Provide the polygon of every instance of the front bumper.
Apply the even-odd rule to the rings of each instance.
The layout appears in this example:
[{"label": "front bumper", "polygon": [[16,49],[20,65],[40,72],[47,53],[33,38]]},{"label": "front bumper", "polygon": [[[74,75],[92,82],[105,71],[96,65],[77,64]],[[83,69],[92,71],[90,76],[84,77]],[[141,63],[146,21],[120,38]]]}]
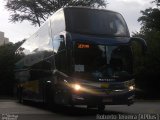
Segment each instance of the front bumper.
[{"label": "front bumper", "polygon": [[109,93],[99,94],[99,95],[84,93],[72,93],[72,104],[77,105],[96,105],[100,104],[107,105],[130,105],[134,103],[135,92],[134,91],[122,90],[115,90]]}]

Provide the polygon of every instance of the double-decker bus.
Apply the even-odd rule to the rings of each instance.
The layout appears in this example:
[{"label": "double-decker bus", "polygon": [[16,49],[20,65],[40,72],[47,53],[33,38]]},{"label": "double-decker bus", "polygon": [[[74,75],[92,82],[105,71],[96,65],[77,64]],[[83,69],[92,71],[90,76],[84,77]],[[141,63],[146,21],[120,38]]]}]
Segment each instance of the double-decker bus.
[{"label": "double-decker bus", "polygon": [[27,100],[42,102],[49,104],[73,105],[87,105],[87,107],[96,107],[100,110],[104,110],[106,105],[129,105],[133,104],[135,95],[135,85],[133,75],[133,68],[132,41],[137,41],[141,45],[144,52],[147,46],[145,40],[138,38],[131,38],[125,21],[121,14],[109,10],[80,7],[66,7],[55,12],[39,29],[39,30],[30,37],[17,49],[16,54],[22,55],[22,59],[16,63],[15,75],[18,82],[18,97],[20,102]]}]

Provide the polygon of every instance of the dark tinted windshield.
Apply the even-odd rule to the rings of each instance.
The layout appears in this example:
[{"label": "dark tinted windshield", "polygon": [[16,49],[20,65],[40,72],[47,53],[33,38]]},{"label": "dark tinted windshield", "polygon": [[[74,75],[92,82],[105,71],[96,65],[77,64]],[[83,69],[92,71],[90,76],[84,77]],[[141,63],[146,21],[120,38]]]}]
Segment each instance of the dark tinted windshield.
[{"label": "dark tinted windshield", "polygon": [[108,11],[102,10],[88,9],[76,8],[78,9],[67,9],[66,12],[66,19],[67,30],[70,32],[87,34],[100,35],[117,36],[129,36],[129,34],[127,26],[123,18],[119,13]]},{"label": "dark tinted windshield", "polygon": [[78,43],[75,48],[74,61],[75,59],[75,73],[80,74],[82,74],[79,76],[83,76],[84,75],[89,74],[97,78],[111,77],[115,76],[119,76],[119,77],[123,74],[124,76],[124,74],[128,75],[132,73],[132,57],[131,50],[129,46],[111,46],[87,44],[88,43]]}]

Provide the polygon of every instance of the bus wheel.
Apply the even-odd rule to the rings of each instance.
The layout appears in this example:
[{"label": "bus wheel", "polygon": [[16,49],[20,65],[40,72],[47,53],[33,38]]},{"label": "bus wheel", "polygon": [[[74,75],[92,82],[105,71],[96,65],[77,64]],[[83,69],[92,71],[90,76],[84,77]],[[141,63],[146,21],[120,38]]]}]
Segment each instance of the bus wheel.
[{"label": "bus wheel", "polygon": [[105,105],[98,105],[98,111],[103,112],[105,109]]},{"label": "bus wheel", "polygon": [[51,108],[53,108],[54,104],[53,92],[49,90],[46,90],[45,95],[44,101],[46,105],[46,107]]},{"label": "bus wheel", "polygon": [[19,88],[18,93],[18,101],[19,103],[23,103],[23,92],[22,94],[23,89],[21,88]]}]

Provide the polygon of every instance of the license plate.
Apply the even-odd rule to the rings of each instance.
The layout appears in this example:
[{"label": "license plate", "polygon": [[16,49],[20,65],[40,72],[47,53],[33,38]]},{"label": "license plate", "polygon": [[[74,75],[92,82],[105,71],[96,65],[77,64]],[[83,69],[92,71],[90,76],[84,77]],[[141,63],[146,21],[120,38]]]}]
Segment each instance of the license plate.
[{"label": "license plate", "polygon": [[109,88],[109,84],[107,83],[103,83],[102,85],[101,83],[101,88]]},{"label": "license plate", "polygon": [[112,99],[103,99],[102,102],[112,102]]}]

